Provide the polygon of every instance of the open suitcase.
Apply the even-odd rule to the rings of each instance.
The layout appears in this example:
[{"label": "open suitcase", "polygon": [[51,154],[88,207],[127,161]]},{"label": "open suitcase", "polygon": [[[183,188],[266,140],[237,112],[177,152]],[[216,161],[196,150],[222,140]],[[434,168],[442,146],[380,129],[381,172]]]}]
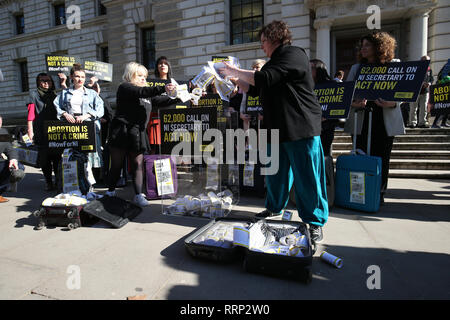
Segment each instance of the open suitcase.
[{"label": "open suitcase", "polygon": [[371,110],[369,114],[369,119],[367,151],[367,155],[360,155],[356,154],[356,141],[357,119],[357,112],[355,112],[355,130],[353,138],[353,150],[351,155],[342,155],[337,158],[336,167],[335,194],[335,203],[337,206],[369,212],[378,212],[380,204],[380,198],[382,167],[382,161],[380,157],[370,156],[372,116]]},{"label": "open suitcase", "polygon": [[105,197],[91,201],[83,207],[83,212],[89,215],[100,219],[115,228],[120,228],[127,224],[131,220],[133,219],[142,212],[142,208],[137,205],[126,200],[122,199],[118,197],[113,197],[105,196]]},{"label": "open suitcase", "polygon": [[[185,239],[185,248],[192,257],[218,262],[231,262],[243,259],[243,266],[246,271],[279,277],[286,277],[308,283],[312,281],[312,263],[313,249],[307,226],[301,222],[269,220],[262,219],[258,220],[246,217],[229,217],[225,218],[218,218],[197,230]],[[278,245],[282,238],[290,237],[296,233],[301,234],[302,247],[293,246],[289,247]],[[248,234],[248,243],[240,236]]]}]

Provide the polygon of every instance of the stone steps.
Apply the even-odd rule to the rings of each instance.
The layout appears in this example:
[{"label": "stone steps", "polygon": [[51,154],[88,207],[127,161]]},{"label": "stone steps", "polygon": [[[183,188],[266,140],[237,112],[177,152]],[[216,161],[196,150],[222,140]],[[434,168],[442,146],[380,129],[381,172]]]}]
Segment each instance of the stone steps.
[{"label": "stone steps", "polygon": [[[410,129],[408,128],[405,135],[396,136],[391,154],[390,169],[390,177],[406,178],[450,179],[450,128],[433,129],[431,128],[418,128]],[[345,154],[349,154],[352,149],[352,143],[351,136],[344,132],[340,128],[335,131],[335,138],[333,141],[333,158],[335,159],[340,155]]]}]

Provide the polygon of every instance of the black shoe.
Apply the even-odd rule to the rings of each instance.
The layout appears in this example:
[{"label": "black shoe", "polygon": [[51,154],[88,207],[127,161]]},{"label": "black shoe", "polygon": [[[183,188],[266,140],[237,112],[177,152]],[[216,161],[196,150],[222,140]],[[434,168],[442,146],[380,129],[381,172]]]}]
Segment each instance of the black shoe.
[{"label": "black shoe", "polygon": [[424,125],[419,125],[418,128],[430,128],[430,126],[426,124],[422,124]]},{"label": "black shoe", "polygon": [[281,213],[274,213],[270,211],[267,209],[265,209],[265,210],[257,214],[256,215],[255,217],[259,218],[263,218],[275,216],[281,215]]},{"label": "black shoe", "polygon": [[323,236],[322,227],[320,226],[310,224],[309,226],[309,230],[310,234],[311,242],[318,243],[319,243],[323,240]]}]

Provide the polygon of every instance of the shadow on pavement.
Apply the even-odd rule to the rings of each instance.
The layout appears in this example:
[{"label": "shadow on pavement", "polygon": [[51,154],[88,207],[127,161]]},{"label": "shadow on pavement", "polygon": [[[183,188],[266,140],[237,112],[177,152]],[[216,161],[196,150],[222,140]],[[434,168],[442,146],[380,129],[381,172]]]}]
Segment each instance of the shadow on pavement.
[{"label": "shadow on pavement", "polygon": [[[223,300],[294,300],[319,299],[450,299],[450,292],[448,285],[450,281],[450,255],[446,254],[411,251],[404,252],[386,249],[324,245],[320,246],[314,257],[312,266],[313,276],[312,282],[308,285],[285,278],[277,278],[244,272],[241,260],[228,264],[220,264],[204,260],[193,259],[184,248],[184,237],[168,247],[161,252],[165,263],[172,268],[181,271],[175,274],[177,278],[169,279],[166,289],[156,299],[179,300],[183,299],[204,300],[214,299]],[[337,269],[321,260],[318,255],[325,250],[341,258],[344,262],[342,269]],[[196,285],[183,285],[183,273],[192,273],[197,275]],[[369,289],[368,284],[380,284],[380,289]],[[379,271],[371,271],[368,266],[377,266]]]}]

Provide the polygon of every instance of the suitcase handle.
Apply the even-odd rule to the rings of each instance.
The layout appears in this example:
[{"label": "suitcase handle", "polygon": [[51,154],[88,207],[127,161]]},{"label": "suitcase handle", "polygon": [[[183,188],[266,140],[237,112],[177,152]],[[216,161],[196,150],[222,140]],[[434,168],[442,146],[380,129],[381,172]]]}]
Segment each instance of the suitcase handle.
[{"label": "suitcase handle", "polygon": [[357,120],[358,116],[358,112],[367,111],[369,112],[368,130],[367,147],[367,156],[368,154],[370,157],[371,152],[371,141],[372,121],[372,109],[371,107],[367,107],[360,111],[356,110],[354,114],[354,126],[353,143],[352,154],[356,155],[357,154],[356,150],[357,130],[357,126],[358,122]]}]

